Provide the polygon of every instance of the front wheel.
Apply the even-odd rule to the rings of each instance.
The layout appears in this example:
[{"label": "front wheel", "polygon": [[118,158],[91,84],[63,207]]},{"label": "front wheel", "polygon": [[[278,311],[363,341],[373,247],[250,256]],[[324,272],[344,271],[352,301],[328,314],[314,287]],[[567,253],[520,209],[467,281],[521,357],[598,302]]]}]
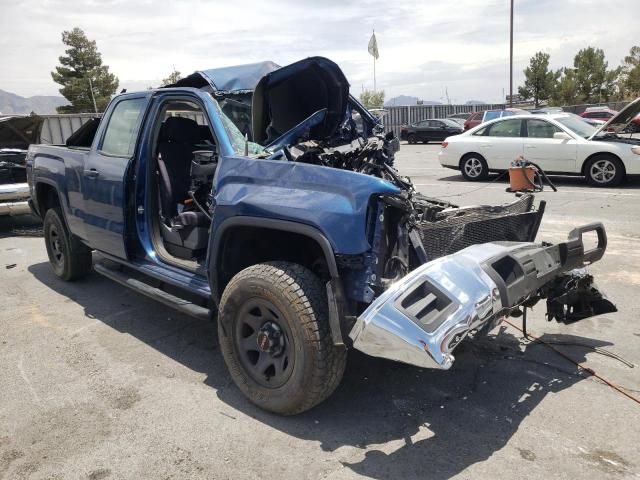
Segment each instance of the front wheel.
[{"label": "front wheel", "polygon": [[487,178],[489,172],[487,164],[485,160],[481,155],[475,154],[467,154],[462,159],[460,163],[460,169],[463,176],[466,180],[472,181],[483,180]]},{"label": "front wheel", "polygon": [[585,173],[588,183],[593,186],[602,187],[611,187],[619,185],[623,180],[625,175],[624,168],[620,161],[615,157],[607,155],[598,155],[591,159],[587,164],[585,169]]},{"label": "front wheel", "polygon": [[76,280],[85,276],[91,271],[92,265],[92,254],[90,249],[76,238],[71,235],[65,226],[62,215],[62,211],[58,208],[50,208],[46,213],[43,222],[43,228],[46,247],[51,266],[55,274],[62,279],[68,281]]},{"label": "front wheel", "polygon": [[313,407],[328,397],[340,383],[346,363],[346,350],[333,345],[329,328],[326,292],[322,282],[314,273],[302,266],[287,262],[269,262],[248,267],[233,277],[225,289],[220,302],[218,326],[220,347],[232,379],[249,400],[261,408],[278,414],[291,415],[300,413]]}]

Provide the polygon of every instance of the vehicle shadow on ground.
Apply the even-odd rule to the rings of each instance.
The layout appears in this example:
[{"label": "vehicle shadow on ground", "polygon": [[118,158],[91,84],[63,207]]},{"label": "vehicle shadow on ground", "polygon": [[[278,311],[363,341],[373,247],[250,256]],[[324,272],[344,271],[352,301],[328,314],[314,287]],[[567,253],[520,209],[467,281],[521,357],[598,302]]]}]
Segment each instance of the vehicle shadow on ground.
[{"label": "vehicle shadow on ground", "polygon": [[[322,450],[335,453],[343,466],[363,475],[379,479],[417,478],[448,479],[476,463],[484,461],[506,446],[523,421],[548,394],[560,392],[587,378],[575,366],[540,344],[523,344],[520,338],[501,327],[495,334],[462,345],[457,351],[457,359],[450,371],[420,369],[351,352],[341,386],[328,400],[310,411],[294,417],[281,417],[267,413],[250,404],[233,384],[225,368],[217,346],[214,323],[198,320],[170,311],[165,307],[94,273],[80,283],[65,283],[56,278],[46,262],[29,266],[29,271],[43,284],[83,306],[86,316],[134,337],[190,369],[207,375],[206,384],[214,388],[219,399],[235,409],[271,427],[297,438],[318,442]],[[573,342],[599,347],[611,344],[599,340],[575,336],[544,334],[540,339],[553,342]],[[536,457],[536,445],[514,445],[514,454],[532,462]],[[562,346],[576,362],[583,362],[590,349],[577,346]]]},{"label": "vehicle shadow on ground", "polygon": [[[500,174],[492,174],[485,180],[469,182],[460,174],[455,174],[438,178],[437,181],[454,182],[464,184],[470,187],[479,186],[495,183],[497,185],[504,185],[505,189],[509,186],[509,178],[506,174],[499,179]],[[557,188],[565,187],[580,187],[591,188],[598,192],[599,187],[593,187],[588,184],[584,178],[575,176],[571,176],[549,175],[548,177]],[[608,187],[607,190],[615,189],[616,190],[631,190],[640,189],[640,177],[631,177],[616,187]],[[544,187],[545,191],[553,191],[545,182]]]}]

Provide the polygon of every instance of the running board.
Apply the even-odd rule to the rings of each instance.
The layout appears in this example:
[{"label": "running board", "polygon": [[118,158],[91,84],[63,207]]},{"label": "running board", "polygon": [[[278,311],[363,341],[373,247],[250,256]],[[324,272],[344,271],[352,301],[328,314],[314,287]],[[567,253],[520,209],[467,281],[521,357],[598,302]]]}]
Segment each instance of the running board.
[{"label": "running board", "polygon": [[92,266],[96,272],[135,291],[188,315],[200,319],[207,320],[211,318],[211,313],[209,309],[195,304],[189,301],[166,292],[158,288],[147,284],[119,270],[117,265],[113,268],[108,266],[101,262],[97,262]]}]

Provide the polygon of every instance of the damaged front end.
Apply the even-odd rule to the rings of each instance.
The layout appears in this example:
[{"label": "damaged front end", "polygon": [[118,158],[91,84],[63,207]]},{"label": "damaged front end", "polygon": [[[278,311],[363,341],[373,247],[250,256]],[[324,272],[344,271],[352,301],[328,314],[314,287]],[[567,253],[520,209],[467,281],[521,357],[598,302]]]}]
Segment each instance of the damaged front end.
[{"label": "damaged front end", "polygon": [[[368,210],[367,235],[371,250],[360,255],[338,255],[338,262],[344,282],[346,300],[356,320],[343,322],[354,347],[368,354],[424,367],[448,369],[454,360],[452,352],[465,337],[489,330],[505,317],[546,298],[549,318],[567,322],[616,310],[599,292],[590,276],[579,269],[601,258],[606,248],[606,236],[603,225],[591,225],[572,231],[567,241],[555,245],[534,243],[545,209],[545,201],[535,207],[533,195],[523,195],[507,205],[462,207],[417,193],[409,178],[401,176],[394,167],[394,157],[399,148],[398,139],[390,132],[385,134],[370,113],[348,93],[348,83],[338,66],[326,59],[314,57],[268,73],[258,83],[253,94],[253,140],[266,147],[260,158],[334,168],[378,177],[396,186],[401,193],[371,197]],[[598,236],[598,247],[586,253],[581,235],[591,231]]]},{"label": "damaged front end", "polygon": [[[262,185],[278,187],[278,192],[297,190],[306,203],[319,210],[303,219],[335,242],[334,254],[339,275],[327,284],[334,343],[350,345],[344,333],[349,332],[353,347],[371,355],[425,367],[448,369],[454,360],[452,352],[465,337],[489,330],[503,318],[546,298],[549,317],[565,323],[616,310],[599,292],[588,274],[579,269],[600,259],[606,248],[605,230],[600,223],[572,231],[567,241],[555,245],[534,243],[545,208],[545,201],[536,206],[533,195],[523,195],[507,205],[462,207],[417,193],[410,179],[399,174],[393,163],[400,144],[392,132],[385,133],[378,120],[349,93],[349,84],[339,67],[328,59],[313,56],[282,68],[270,62],[240,67],[203,71],[181,80],[177,85],[209,89],[244,141],[244,158],[269,160],[278,162],[257,162],[241,172],[250,181],[255,200],[244,192],[241,200],[263,214],[266,199],[277,202],[283,197],[268,190],[260,195]],[[598,235],[598,247],[586,253],[581,234],[591,231]],[[277,213],[285,219],[296,216],[278,202]],[[328,173],[317,166],[344,171],[341,175],[332,170]],[[249,143],[259,147],[249,156]],[[381,179],[376,182],[351,172]]]},{"label": "damaged front end", "polygon": [[[606,248],[606,234],[602,224],[592,224],[572,231],[567,241],[555,245],[511,242],[496,242],[470,246],[456,253],[425,263],[392,285],[372,302],[358,318],[350,334],[354,347],[370,355],[428,368],[449,369],[454,361],[453,350],[468,335],[489,330],[520,307],[530,307],[543,298],[547,299],[549,318],[564,322],[577,320],[598,314],[616,311],[616,307],[599,293],[591,276],[577,270],[600,259]],[[593,230],[598,236],[598,246],[586,253],[582,235]]]}]

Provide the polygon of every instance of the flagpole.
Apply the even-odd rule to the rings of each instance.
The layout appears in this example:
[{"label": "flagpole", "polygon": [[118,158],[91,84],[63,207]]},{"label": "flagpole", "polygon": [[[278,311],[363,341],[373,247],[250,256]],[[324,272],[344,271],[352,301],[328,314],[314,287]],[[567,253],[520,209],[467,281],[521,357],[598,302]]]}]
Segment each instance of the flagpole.
[{"label": "flagpole", "polygon": [[376,85],[376,60],[374,56],[374,63],[373,61],[374,69],[374,92],[377,92]]},{"label": "flagpole", "polygon": [[[377,92],[376,85],[376,59],[375,55],[373,56],[374,60],[373,64],[374,82],[374,92]],[[375,35],[375,29],[373,29],[373,35]]]}]

